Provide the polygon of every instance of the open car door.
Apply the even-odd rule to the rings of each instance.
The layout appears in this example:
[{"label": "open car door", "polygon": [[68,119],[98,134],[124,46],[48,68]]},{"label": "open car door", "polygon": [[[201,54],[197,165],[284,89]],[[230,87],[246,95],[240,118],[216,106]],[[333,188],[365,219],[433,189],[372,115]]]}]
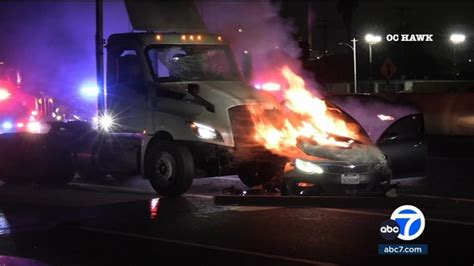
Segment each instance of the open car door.
[{"label": "open car door", "polygon": [[390,166],[392,169],[394,178],[421,176],[425,175],[426,161],[426,155],[427,151],[424,136],[424,124],[422,114],[412,114],[398,119],[387,128],[381,135],[376,144],[389,159]]}]

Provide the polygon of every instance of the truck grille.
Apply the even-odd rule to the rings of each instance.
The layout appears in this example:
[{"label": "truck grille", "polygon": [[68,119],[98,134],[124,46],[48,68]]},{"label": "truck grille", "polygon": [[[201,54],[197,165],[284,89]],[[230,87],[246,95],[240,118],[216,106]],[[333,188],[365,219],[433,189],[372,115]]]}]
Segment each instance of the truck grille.
[{"label": "truck grille", "polygon": [[[254,124],[249,110],[246,105],[240,105],[229,109],[229,113],[235,147],[234,151],[237,161],[241,160],[248,161],[269,161],[275,164],[279,164],[282,158],[283,157],[273,154],[262,145],[255,140],[255,133],[256,135]],[[264,110],[264,116],[271,119],[279,110],[274,109],[272,110]]]},{"label": "truck grille", "polygon": [[251,115],[246,105],[240,105],[229,109],[229,113],[232,130],[233,135],[234,139],[234,143],[237,149],[248,148],[256,148],[261,147],[254,138],[255,132],[254,128],[254,124],[252,120]]}]

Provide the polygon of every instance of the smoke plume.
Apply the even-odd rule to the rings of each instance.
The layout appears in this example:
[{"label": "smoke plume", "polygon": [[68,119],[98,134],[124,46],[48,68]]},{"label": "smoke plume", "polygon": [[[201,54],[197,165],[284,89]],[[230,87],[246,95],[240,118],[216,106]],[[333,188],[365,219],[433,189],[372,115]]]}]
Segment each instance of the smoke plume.
[{"label": "smoke plume", "polygon": [[[306,76],[303,72],[300,61],[298,60],[301,50],[292,35],[296,31],[291,21],[283,19],[279,14],[279,6],[274,4],[269,1],[221,1],[223,2],[200,0],[196,0],[197,9],[201,12],[203,18],[210,32],[223,35],[231,45],[238,61],[245,68],[247,60],[251,59],[252,73],[251,81],[261,78],[273,78],[274,75],[280,75],[281,69],[285,64],[295,71]],[[312,80],[309,76],[306,80]]]}]

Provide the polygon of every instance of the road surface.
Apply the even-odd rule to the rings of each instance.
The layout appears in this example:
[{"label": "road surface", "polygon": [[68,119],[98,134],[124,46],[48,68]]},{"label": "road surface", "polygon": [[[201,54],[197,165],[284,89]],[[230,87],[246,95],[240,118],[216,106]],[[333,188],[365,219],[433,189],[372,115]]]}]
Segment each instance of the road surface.
[{"label": "road surface", "polygon": [[[60,265],[157,265],[172,258],[175,263],[193,263],[199,265],[256,265],[357,264],[380,263],[389,264],[435,262],[445,260],[451,264],[473,264],[474,199],[429,195],[402,193],[393,204],[387,204],[387,198],[345,198],[337,200],[324,199],[324,207],[319,206],[316,199],[314,206],[284,206],[274,202],[260,206],[218,205],[214,203],[213,196],[221,194],[230,186],[239,189],[246,189],[235,176],[196,180],[191,190],[183,197],[174,199],[157,197],[146,181],[135,178],[122,182],[107,180],[97,183],[78,179],[64,188],[45,188],[34,185],[23,186],[5,185],[0,186],[0,255],[27,258],[48,264]],[[422,235],[409,244],[428,244],[428,255],[378,255],[377,250],[379,244],[405,243],[401,241],[386,241],[379,234],[380,223],[389,218],[398,202],[409,203],[421,209],[426,217],[426,227]],[[411,188],[409,181],[403,187]],[[3,257],[3,261],[8,258],[11,263],[12,257]]]}]

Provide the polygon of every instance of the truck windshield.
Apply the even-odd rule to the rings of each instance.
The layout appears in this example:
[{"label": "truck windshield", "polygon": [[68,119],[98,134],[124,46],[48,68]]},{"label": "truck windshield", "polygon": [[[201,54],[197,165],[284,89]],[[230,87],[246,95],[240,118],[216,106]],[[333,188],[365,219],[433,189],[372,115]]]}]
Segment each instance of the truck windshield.
[{"label": "truck windshield", "polygon": [[240,74],[234,61],[231,51],[227,46],[219,45],[160,45],[158,46],[152,46],[148,51],[148,55],[155,78],[159,81],[231,81],[240,80]]}]

